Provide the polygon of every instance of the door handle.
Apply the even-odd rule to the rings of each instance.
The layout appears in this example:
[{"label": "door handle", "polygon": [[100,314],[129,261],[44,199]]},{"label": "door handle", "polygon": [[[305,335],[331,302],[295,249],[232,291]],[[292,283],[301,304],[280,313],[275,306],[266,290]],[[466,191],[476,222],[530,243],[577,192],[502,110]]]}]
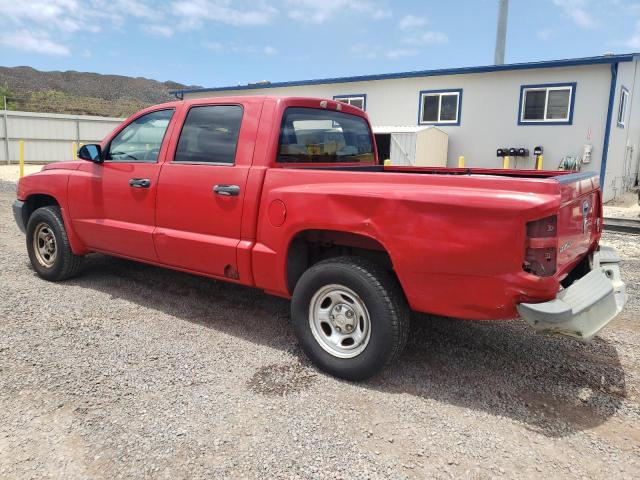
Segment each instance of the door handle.
[{"label": "door handle", "polygon": [[152,182],[148,179],[138,178],[133,178],[129,180],[129,185],[130,187],[139,188],[149,188]]},{"label": "door handle", "polygon": [[237,185],[228,185],[220,184],[214,186],[213,189],[214,193],[225,196],[238,196],[240,192],[240,187]]}]

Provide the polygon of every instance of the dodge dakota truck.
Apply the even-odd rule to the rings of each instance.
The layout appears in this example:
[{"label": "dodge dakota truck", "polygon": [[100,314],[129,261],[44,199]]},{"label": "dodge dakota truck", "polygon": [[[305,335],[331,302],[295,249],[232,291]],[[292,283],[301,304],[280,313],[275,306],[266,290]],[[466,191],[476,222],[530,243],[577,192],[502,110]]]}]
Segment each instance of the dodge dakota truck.
[{"label": "dodge dakota truck", "polygon": [[367,379],[400,354],[407,340],[410,311],[473,320],[525,319],[536,331],[560,333],[587,342],[620,312],[627,298],[614,251],[598,247],[602,229],[602,204],[598,177],[591,173],[453,168],[412,168],[379,165],[372,129],[365,113],[356,107],[326,99],[242,96],[177,101],[147,108],[126,120],[101,143],[81,146],[78,160],[51,164],[19,181],[13,212],[18,225],[25,234],[29,259],[40,278],[58,282],[78,274],[85,254],[100,252],[260,289],[270,294],[291,298],[292,325],[303,351],[324,371],[351,380]]}]

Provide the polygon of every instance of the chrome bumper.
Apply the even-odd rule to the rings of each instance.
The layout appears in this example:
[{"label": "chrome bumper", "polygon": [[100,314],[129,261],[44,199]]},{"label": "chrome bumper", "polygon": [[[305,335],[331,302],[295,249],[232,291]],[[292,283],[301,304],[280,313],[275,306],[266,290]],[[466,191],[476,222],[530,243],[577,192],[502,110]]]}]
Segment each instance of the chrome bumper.
[{"label": "chrome bumper", "polygon": [[534,304],[528,303],[522,303],[517,306],[518,311],[527,323],[537,331],[560,334],[572,337],[584,342],[588,342],[613,319],[620,313],[626,302],[625,285],[621,279],[619,267],[619,258],[613,249],[609,247],[603,247],[594,254],[592,271],[572,284],[567,288],[560,291],[555,299],[547,302]]}]

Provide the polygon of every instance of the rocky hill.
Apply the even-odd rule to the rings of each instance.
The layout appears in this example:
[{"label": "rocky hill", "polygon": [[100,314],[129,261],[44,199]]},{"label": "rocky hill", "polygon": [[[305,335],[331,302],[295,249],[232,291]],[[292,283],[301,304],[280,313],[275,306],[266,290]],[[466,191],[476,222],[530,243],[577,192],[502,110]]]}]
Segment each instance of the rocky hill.
[{"label": "rocky hill", "polygon": [[123,117],[127,116],[146,106],[174,99],[169,90],[194,87],[169,81],[161,82],[145,78],[72,71],[56,71],[44,72],[28,67],[0,67],[0,97],[6,93],[10,100],[9,108],[19,110]]}]

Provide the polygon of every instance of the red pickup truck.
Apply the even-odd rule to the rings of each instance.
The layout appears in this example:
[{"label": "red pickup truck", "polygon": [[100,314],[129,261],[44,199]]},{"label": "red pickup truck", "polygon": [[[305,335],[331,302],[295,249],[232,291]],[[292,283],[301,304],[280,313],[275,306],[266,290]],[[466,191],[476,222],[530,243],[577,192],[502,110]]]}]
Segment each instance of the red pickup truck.
[{"label": "red pickup truck", "polygon": [[83,145],[78,154],[81,160],[46,165],[41,172],[20,179],[13,208],[17,223],[25,234],[31,265],[44,280],[60,281],[79,273],[83,256],[91,252],[105,253],[262,289],[271,294],[291,298],[292,323],[302,348],[321,369],[346,379],[367,379],[400,354],[407,340],[410,310],[463,319],[510,319],[522,316],[535,330],[560,333],[588,341],[621,311],[626,299],[615,253],[598,246],[602,228],[602,208],[598,177],[590,173],[474,169],[386,167],[379,164],[371,127],[363,110],[331,100],[269,97],[226,97],[172,102],[147,108],[128,119],[99,145]]}]

